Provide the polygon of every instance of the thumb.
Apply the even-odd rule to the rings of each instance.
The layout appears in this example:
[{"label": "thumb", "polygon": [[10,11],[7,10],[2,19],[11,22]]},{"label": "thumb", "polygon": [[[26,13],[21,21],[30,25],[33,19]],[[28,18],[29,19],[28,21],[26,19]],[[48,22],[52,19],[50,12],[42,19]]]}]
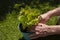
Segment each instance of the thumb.
[{"label": "thumb", "polygon": [[46,22],[46,18],[45,20],[42,16],[38,16],[39,22],[40,23],[41,23],[45,24]]},{"label": "thumb", "polygon": [[39,23],[41,23],[45,24],[49,19],[41,19]]},{"label": "thumb", "polygon": [[40,17],[39,23],[42,23],[44,24],[51,18],[47,17],[49,18],[44,18]]}]

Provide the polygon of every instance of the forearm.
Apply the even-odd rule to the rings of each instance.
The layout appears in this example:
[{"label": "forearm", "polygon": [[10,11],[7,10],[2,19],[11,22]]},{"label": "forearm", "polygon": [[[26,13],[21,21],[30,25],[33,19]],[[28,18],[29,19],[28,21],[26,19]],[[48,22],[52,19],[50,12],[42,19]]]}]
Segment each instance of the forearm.
[{"label": "forearm", "polygon": [[43,14],[51,17],[54,16],[60,16],[60,7],[57,8],[52,10],[47,12],[48,13]]}]

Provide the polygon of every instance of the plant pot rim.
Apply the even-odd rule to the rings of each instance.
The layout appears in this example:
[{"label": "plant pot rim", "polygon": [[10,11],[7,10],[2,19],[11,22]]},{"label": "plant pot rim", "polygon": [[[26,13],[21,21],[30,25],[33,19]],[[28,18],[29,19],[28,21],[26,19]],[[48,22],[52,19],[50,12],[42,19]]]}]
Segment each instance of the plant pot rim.
[{"label": "plant pot rim", "polygon": [[21,32],[26,33],[31,33],[33,32],[28,32],[26,27],[23,31],[22,24],[23,23],[19,23],[18,26],[18,28]]}]

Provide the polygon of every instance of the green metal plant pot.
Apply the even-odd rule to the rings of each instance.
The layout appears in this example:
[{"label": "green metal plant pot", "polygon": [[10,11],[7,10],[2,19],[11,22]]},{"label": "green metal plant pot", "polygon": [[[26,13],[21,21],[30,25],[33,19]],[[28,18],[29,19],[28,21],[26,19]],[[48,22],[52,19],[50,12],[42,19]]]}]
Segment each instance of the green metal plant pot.
[{"label": "green metal plant pot", "polygon": [[18,26],[19,30],[22,32],[23,36],[23,38],[21,39],[26,40],[32,40],[28,37],[31,33],[32,35],[32,32],[28,32],[26,27],[23,31],[22,24],[21,22]]}]

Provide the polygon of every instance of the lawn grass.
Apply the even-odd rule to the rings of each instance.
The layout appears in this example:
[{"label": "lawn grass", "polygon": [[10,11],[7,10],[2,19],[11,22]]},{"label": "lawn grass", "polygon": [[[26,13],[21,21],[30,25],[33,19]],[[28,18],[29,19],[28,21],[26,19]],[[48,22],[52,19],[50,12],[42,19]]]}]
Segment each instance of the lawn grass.
[{"label": "lawn grass", "polygon": [[[0,21],[0,40],[17,40],[22,37],[22,33],[19,31],[18,26],[19,22],[17,18],[18,17],[16,12],[13,11],[12,13],[8,13],[6,16],[6,17],[7,18],[2,21]],[[38,10],[42,13],[48,12],[47,11],[52,9],[56,7],[54,7],[52,6],[47,3],[42,4],[41,6],[41,4],[37,6],[37,4],[35,8],[40,9]],[[48,22],[46,23],[50,25],[51,23],[51,25],[56,24],[57,20],[56,21],[56,17],[53,17],[50,22],[49,20]],[[32,10],[33,8],[35,6],[32,6]],[[17,8],[17,9],[21,10],[18,8]],[[39,7],[38,8],[38,6],[39,6]],[[15,6],[15,8],[16,8],[16,7]]]},{"label": "lawn grass", "polygon": [[[21,38],[22,37],[22,33],[19,31],[18,26],[19,22],[17,18],[18,17],[15,12],[12,12],[10,15],[10,13],[6,15],[6,19],[4,21],[0,21],[0,40],[17,40]],[[55,20],[56,22],[56,18],[52,18],[51,21],[48,22],[48,24],[56,24]],[[52,22],[52,20],[53,20],[53,21]]]},{"label": "lawn grass", "polygon": [[16,17],[17,16],[15,16],[11,14],[7,14],[6,16],[6,20],[0,22],[0,40],[17,40],[22,37],[22,36],[18,28],[18,25],[19,23]]}]

